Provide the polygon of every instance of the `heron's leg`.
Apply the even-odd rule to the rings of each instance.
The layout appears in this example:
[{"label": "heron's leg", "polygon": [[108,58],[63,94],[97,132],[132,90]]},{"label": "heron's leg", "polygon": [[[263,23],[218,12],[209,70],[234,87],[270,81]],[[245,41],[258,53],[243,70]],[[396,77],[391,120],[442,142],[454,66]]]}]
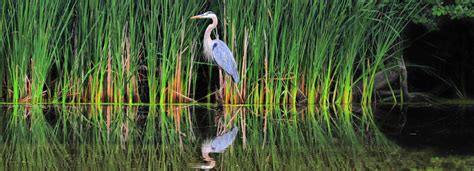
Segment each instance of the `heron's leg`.
[{"label": "heron's leg", "polygon": [[220,86],[219,91],[219,95],[221,100],[225,100],[223,98],[224,81],[223,77],[222,70],[223,69],[219,68],[219,82]]},{"label": "heron's leg", "polygon": [[224,113],[219,112],[215,117],[214,120],[216,124],[217,128],[216,136],[218,136],[222,135],[225,131],[225,124],[223,119],[224,117]]}]

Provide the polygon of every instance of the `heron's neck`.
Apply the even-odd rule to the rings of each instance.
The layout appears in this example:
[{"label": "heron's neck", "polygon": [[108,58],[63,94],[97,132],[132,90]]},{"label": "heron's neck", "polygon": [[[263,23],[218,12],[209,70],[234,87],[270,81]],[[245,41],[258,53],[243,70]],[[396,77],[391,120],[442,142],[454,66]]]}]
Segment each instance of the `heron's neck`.
[{"label": "heron's neck", "polygon": [[204,39],[204,41],[212,41],[211,34],[213,30],[217,27],[218,21],[216,17],[212,17],[212,21],[214,21],[209,25],[208,26],[205,32]]}]

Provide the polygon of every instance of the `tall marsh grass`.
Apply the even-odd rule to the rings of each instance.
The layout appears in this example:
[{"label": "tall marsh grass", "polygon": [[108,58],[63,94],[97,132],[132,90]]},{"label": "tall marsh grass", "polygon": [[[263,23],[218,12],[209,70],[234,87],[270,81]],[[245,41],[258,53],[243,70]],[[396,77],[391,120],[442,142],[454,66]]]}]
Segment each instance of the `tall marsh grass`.
[{"label": "tall marsh grass", "polygon": [[401,39],[400,34],[410,17],[419,10],[416,3],[401,5],[397,3],[382,4],[372,1],[353,1],[345,0],[335,3],[324,1],[245,1],[235,0],[178,2],[174,1],[118,1],[114,0],[96,1],[91,0],[54,2],[34,0],[1,3],[0,39],[1,43],[0,73],[4,79],[0,91],[4,101],[16,103],[148,103],[152,104],[202,102],[215,102],[210,98],[203,98],[202,93],[212,96],[215,91],[210,84],[220,84],[211,80],[218,76],[215,64],[211,65],[202,58],[202,34],[209,21],[192,21],[189,17],[208,10],[216,12],[220,20],[216,37],[225,41],[234,54],[242,80],[238,85],[233,85],[228,76],[221,95],[223,103],[272,104],[294,104],[302,103],[327,105],[331,103],[347,104],[353,102],[353,90],[356,84],[362,84],[363,96],[359,102],[371,104],[374,100],[374,78],[376,73],[386,71],[398,64]]}]

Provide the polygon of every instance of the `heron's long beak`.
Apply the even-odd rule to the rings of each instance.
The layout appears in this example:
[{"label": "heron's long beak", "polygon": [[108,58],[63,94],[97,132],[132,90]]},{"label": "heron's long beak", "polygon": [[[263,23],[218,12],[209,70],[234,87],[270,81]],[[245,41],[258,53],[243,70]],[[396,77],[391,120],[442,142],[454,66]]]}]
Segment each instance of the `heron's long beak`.
[{"label": "heron's long beak", "polygon": [[198,19],[202,18],[202,16],[198,15],[194,16],[192,16],[191,19]]}]

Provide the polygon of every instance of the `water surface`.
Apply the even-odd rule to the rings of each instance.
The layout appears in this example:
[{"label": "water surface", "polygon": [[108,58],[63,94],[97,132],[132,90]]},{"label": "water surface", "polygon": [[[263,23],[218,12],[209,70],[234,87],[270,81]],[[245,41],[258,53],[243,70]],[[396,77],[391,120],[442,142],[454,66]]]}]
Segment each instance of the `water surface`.
[{"label": "water surface", "polygon": [[157,169],[178,170],[189,169],[193,164],[200,163],[205,164],[201,154],[201,144],[206,140],[223,134],[232,128],[238,127],[238,133],[232,145],[222,153],[210,154],[215,162],[214,169],[237,170],[303,170],[326,169],[341,170],[392,169],[472,169],[474,165],[473,149],[474,145],[473,106],[403,106],[351,107],[352,112],[339,106],[333,106],[325,108],[314,106],[298,108],[275,106],[234,107],[228,106],[108,106],[53,106],[13,105],[2,106],[0,117],[0,170],[24,169],[29,168],[93,170],[112,169]]}]

